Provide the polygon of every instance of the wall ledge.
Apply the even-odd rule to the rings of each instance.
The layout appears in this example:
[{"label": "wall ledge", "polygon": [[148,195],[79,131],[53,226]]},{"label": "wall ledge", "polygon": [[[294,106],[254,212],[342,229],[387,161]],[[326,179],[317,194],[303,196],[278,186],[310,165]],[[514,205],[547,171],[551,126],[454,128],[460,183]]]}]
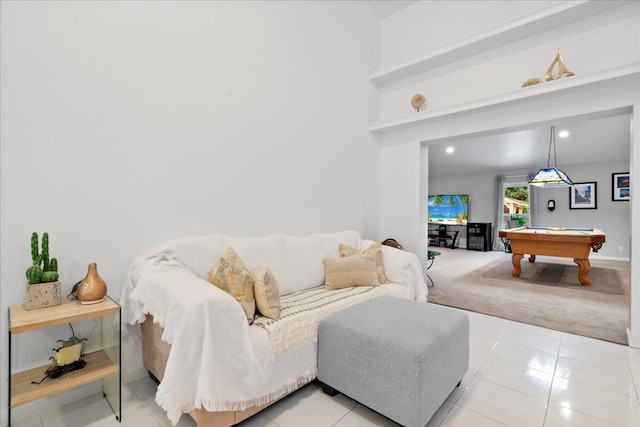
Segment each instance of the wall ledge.
[{"label": "wall ledge", "polygon": [[420,112],[409,116],[369,124],[369,131],[375,133],[387,133],[443,119],[470,112],[480,112],[510,104],[523,103],[532,99],[543,100],[571,89],[578,88],[587,88],[591,86],[613,84],[622,79],[633,78],[640,79],[640,62],[629,65],[581,76],[572,76],[519,89],[515,91],[492,97],[431,111]]},{"label": "wall ledge", "polygon": [[466,39],[394,64],[371,71],[368,75],[370,81],[378,85],[385,85],[452,63],[470,56],[476,55],[550,30],[555,28],[577,22],[613,9],[633,3],[633,1],[601,1],[577,0],[564,2],[525,16],[521,18],[480,33]]}]

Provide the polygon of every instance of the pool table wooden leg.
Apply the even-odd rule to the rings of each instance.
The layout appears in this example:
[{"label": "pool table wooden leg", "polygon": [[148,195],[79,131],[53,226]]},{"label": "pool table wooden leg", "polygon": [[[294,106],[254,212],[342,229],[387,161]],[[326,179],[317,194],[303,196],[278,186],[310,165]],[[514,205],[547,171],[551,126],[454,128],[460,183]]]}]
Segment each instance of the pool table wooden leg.
[{"label": "pool table wooden leg", "polygon": [[528,259],[528,260],[530,263],[534,263],[536,259],[536,255],[534,254],[530,254],[529,258]]},{"label": "pool table wooden leg", "polygon": [[590,286],[591,280],[587,277],[590,270],[590,263],[588,259],[574,259],[574,261],[579,267],[579,276],[578,274],[579,282],[584,286]]},{"label": "pool table wooden leg", "polygon": [[512,262],[514,269],[512,272],[512,276],[516,278],[520,276],[521,270],[520,262],[521,260],[524,256],[524,254],[519,254],[513,253],[512,256]]}]

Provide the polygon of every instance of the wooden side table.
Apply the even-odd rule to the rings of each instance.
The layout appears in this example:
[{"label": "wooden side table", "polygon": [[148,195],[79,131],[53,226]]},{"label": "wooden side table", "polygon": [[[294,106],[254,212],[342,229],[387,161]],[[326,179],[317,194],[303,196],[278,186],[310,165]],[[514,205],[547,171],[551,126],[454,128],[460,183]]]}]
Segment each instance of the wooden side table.
[{"label": "wooden side table", "polygon": [[[8,388],[8,421],[11,426],[11,409],[21,405],[83,385],[101,380],[103,393],[114,413],[117,420],[121,422],[121,338],[120,327],[121,321],[120,306],[107,296],[101,303],[83,305],[78,301],[63,300],[62,305],[35,310],[27,311],[23,305],[9,307],[9,326],[8,371],[9,375]],[[102,349],[84,355],[82,359],[87,362],[84,368],[64,374],[58,378],[48,378],[40,384],[32,384],[32,381],[40,381],[50,365],[46,365],[20,372],[12,372],[12,343],[14,335],[77,321],[100,318],[102,321]]]}]

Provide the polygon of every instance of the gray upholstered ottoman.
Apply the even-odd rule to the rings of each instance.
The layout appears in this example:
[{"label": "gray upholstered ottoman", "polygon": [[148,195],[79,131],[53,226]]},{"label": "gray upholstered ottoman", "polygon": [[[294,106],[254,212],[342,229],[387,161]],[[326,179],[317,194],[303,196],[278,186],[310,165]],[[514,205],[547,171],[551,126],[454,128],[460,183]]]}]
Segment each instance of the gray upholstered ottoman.
[{"label": "gray upholstered ottoman", "polygon": [[405,426],[412,427],[424,426],[446,399],[468,370],[469,356],[469,317],[463,313],[436,305],[387,296],[382,296],[365,301],[332,314],[319,324],[318,352],[318,378],[323,384],[325,392],[339,391],[366,406]]}]

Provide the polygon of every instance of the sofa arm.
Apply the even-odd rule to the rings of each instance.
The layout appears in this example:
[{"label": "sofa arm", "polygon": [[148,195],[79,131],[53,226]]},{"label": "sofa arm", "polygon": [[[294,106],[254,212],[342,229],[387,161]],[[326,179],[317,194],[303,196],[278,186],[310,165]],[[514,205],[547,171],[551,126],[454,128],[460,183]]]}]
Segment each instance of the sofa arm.
[{"label": "sofa arm", "polygon": [[210,410],[229,410],[216,407],[214,403],[237,399],[240,392],[250,386],[250,382],[260,377],[245,313],[239,303],[230,295],[197,276],[190,270],[167,255],[162,255],[137,264],[129,276],[123,290],[122,302],[127,311],[124,317],[128,323],[140,324],[148,313],[154,316],[154,321],[164,328],[162,339],[172,346],[167,362],[164,378],[158,388],[156,402],[167,411],[169,418],[175,422],[183,412],[188,412],[194,408],[194,402],[200,402]]},{"label": "sofa arm", "polygon": [[176,313],[186,313],[192,310],[201,310],[204,306],[215,308],[215,312],[223,316],[248,332],[248,326],[243,309],[234,298],[217,287],[195,275],[192,271],[166,254],[162,254],[144,262],[138,263],[130,269],[121,298],[121,304],[123,308],[123,319],[126,323],[133,324],[143,323],[146,314],[154,315],[155,321],[165,328],[165,335],[173,336],[173,327],[177,327],[178,321],[167,325],[165,320],[179,319]]},{"label": "sofa arm", "polygon": [[417,257],[414,253],[383,245],[382,247],[383,263],[386,277],[390,282],[400,284],[406,287],[410,290],[410,296],[417,301],[426,301],[428,292],[421,265]]}]

